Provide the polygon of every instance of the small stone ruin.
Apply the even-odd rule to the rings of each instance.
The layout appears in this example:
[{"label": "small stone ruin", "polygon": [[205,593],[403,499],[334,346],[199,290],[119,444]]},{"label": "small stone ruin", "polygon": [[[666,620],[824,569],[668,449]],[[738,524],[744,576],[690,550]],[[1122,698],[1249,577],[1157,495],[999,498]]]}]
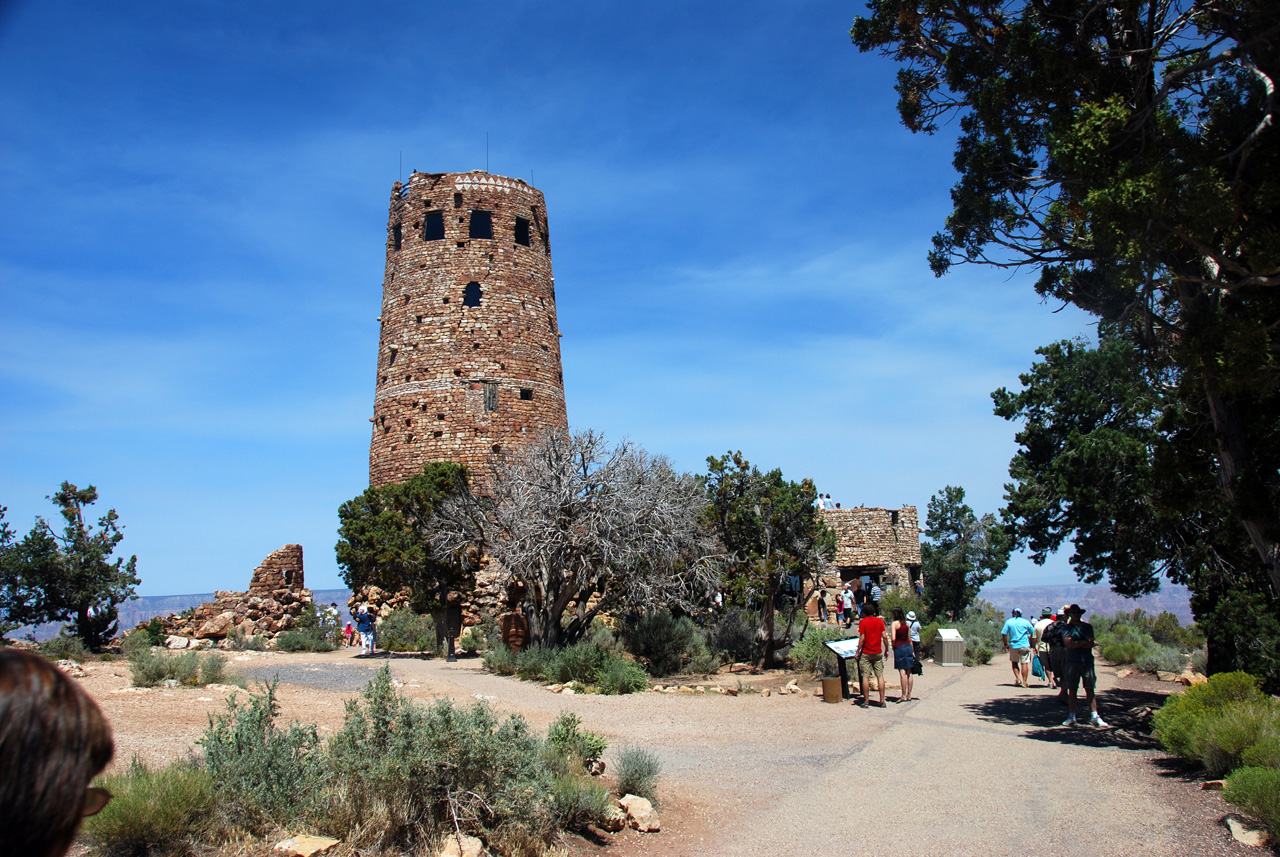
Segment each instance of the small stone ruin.
[{"label": "small stone ruin", "polygon": [[304,587],[303,550],[300,544],[288,544],[270,554],[254,571],[247,592],[215,591],[215,600],[199,605],[184,615],[165,618],[165,631],[172,636],[223,643],[229,637],[239,632],[245,636],[261,636],[270,641],[293,625],[297,617],[313,605],[312,592]]}]

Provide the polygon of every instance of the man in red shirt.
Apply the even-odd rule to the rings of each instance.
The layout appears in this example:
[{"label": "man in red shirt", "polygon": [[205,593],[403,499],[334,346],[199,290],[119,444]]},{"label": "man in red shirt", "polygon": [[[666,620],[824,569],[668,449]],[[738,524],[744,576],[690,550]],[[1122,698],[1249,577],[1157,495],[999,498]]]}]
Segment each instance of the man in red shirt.
[{"label": "man in red shirt", "polygon": [[862,700],[859,705],[864,708],[869,705],[869,677],[875,675],[879,696],[879,707],[885,707],[885,698],[886,686],[884,674],[884,655],[889,650],[891,641],[883,619],[878,616],[878,605],[871,600],[863,603],[863,616],[858,623],[859,641],[859,665]]}]

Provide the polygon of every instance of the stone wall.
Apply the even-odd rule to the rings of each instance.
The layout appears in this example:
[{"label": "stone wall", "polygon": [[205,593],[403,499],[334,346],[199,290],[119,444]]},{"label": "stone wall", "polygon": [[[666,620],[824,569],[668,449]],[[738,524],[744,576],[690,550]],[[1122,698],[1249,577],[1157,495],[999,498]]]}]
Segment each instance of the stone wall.
[{"label": "stone wall", "polygon": [[170,616],[165,621],[165,630],[170,635],[191,639],[221,642],[238,630],[246,636],[265,636],[269,642],[292,625],[305,609],[314,609],[311,591],[305,588],[302,545],[288,544],[267,556],[254,571],[247,591],[215,591],[215,601],[203,603],[184,616]]},{"label": "stone wall", "polygon": [[413,173],[407,182],[394,184],[390,205],[370,458],[370,485],[377,486],[411,477],[432,461],[454,461],[470,467],[477,487],[483,490],[493,460],[531,442],[550,429],[567,429],[547,216],[542,193],[520,180],[475,171],[467,173]]},{"label": "stone wall", "polygon": [[837,567],[845,578],[867,574],[883,583],[906,585],[920,574],[921,559],[918,514],[915,506],[905,506],[896,510],[862,507],[821,511],[824,520],[837,536],[837,549],[832,565]]}]

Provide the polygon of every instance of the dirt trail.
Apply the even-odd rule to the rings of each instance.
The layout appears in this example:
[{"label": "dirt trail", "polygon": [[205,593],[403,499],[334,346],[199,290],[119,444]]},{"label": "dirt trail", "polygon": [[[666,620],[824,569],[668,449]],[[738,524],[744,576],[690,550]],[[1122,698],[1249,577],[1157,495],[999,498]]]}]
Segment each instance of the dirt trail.
[{"label": "dirt trail", "polygon": [[[541,729],[562,710],[571,710],[610,741],[611,753],[628,744],[646,745],[662,758],[663,833],[645,836],[628,831],[605,839],[605,845],[571,842],[572,854],[645,855],[774,855],[867,845],[913,855],[1114,855],[1257,854],[1232,842],[1218,821],[1229,809],[1216,794],[1203,792],[1156,752],[1134,709],[1159,704],[1164,689],[1144,679],[1117,680],[1113,669],[1100,670],[1102,710],[1114,729],[1062,728],[1063,711],[1044,688],[1009,687],[1007,666],[943,669],[929,664],[916,686],[917,701],[881,709],[825,704],[817,696],[645,694],[619,697],[551,694],[538,685],[484,673],[476,660],[354,658],[348,651],[322,655],[257,654],[233,665],[258,679],[279,673],[283,715],[319,723],[324,734],[340,725],[344,700],[387,661],[405,693],[421,700],[443,695],[465,702],[480,696],[500,710],[522,714]],[[128,671],[119,665],[99,665],[83,682],[101,701],[116,730],[119,764],[136,752],[155,761],[184,755],[203,729],[209,712],[222,711],[226,692],[183,689],[142,693],[123,691]]]}]

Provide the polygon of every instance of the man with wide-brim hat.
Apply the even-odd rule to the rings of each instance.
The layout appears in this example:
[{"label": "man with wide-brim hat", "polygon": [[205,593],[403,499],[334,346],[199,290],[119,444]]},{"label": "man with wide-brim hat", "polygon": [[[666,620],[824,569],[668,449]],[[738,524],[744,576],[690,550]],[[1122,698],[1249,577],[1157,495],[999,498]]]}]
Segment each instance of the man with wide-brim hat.
[{"label": "man with wide-brim hat", "polygon": [[1066,650],[1065,683],[1068,695],[1069,715],[1063,726],[1073,726],[1077,724],[1077,696],[1079,685],[1083,684],[1091,713],[1090,723],[1096,727],[1105,728],[1109,725],[1099,716],[1095,691],[1096,679],[1093,654],[1094,632],[1091,625],[1082,621],[1081,617],[1086,611],[1077,604],[1070,604],[1065,611],[1069,622],[1063,636]]}]

